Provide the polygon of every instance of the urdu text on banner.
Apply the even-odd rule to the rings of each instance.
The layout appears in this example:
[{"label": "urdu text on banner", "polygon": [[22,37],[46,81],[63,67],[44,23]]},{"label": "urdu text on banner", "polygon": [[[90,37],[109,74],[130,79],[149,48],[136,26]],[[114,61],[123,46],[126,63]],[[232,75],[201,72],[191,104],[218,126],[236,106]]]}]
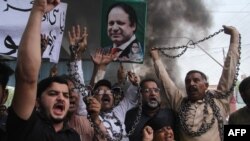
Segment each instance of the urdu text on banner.
[{"label": "urdu text on banner", "polygon": [[[0,55],[5,55],[15,57],[17,56],[18,48],[21,37],[27,23],[32,6],[34,1],[32,0],[4,0],[0,2]],[[50,62],[57,63],[59,59],[60,52],[65,25],[66,18],[67,4],[65,3],[61,3],[50,12],[45,14],[42,19],[42,29],[41,34],[45,34],[49,40],[48,45],[46,49],[43,54],[43,58],[49,58]]]}]

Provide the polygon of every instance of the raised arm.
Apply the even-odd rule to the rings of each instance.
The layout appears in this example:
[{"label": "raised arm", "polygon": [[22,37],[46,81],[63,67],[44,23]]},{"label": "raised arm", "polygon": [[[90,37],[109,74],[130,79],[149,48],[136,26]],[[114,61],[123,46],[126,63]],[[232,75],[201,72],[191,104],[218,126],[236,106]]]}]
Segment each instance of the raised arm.
[{"label": "raised arm", "polygon": [[37,84],[39,71],[41,64],[41,27],[42,17],[44,13],[48,12],[54,8],[54,7],[60,3],[60,0],[51,0],[47,2],[47,0],[35,0],[26,27],[22,36],[20,44],[17,58],[16,75],[16,83],[14,95],[13,99],[12,104],[13,109],[18,116],[22,119],[27,119],[30,117],[35,105],[36,99]]},{"label": "raised arm", "polygon": [[79,104],[79,106],[77,112],[78,114],[86,116],[87,114],[86,106],[83,100],[83,97],[87,95],[86,91],[82,92],[80,89],[81,88],[85,86],[83,71],[82,66],[82,62],[81,57],[87,47],[87,39],[88,35],[86,26],[82,31],[80,25],[75,26],[77,27],[73,26],[72,27],[71,31],[68,32],[68,38],[70,45],[70,51],[71,55],[69,73],[71,77],[75,80],[77,88],[79,88],[80,93]]},{"label": "raised arm", "polygon": [[105,51],[104,49],[98,48],[95,53],[91,57],[94,64],[94,67],[90,83],[91,86],[94,86],[95,83],[100,80],[103,79],[106,72],[106,68],[111,61],[112,63],[113,57],[110,51]]},{"label": "raised arm", "polygon": [[157,49],[153,48],[152,48],[150,52],[151,54],[152,59],[154,63],[155,71],[158,78],[162,82],[164,90],[164,92],[167,98],[170,103],[171,108],[172,108],[176,111],[178,111],[178,109],[180,106],[181,102],[183,98],[183,94],[182,93],[177,87],[173,81],[171,79],[165,68],[163,63],[160,58],[159,51]]},{"label": "raised arm", "polygon": [[235,27],[229,26],[225,26],[225,25],[223,26],[225,34],[227,34],[231,36],[230,40],[229,49],[225,60],[223,69],[221,77],[219,81],[219,83],[217,89],[224,92],[229,91],[229,90],[232,85],[233,84],[236,71],[236,65],[238,64],[239,58],[239,50],[238,52],[239,46],[239,33]]}]

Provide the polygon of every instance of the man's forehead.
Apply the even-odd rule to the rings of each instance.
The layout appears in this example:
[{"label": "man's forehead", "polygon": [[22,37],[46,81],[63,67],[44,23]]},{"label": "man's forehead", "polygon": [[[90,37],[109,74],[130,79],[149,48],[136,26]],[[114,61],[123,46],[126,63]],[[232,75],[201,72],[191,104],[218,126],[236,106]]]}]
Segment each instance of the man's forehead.
[{"label": "man's forehead", "polygon": [[193,72],[188,74],[187,73],[186,79],[198,78],[202,78],[202,75],[198,72]]},{"label": "man's forehead", "polygon": [[124,19],[122,20],[127,19],[125,20],[129,19],[129,17],[128,13],[125,12],[122,8],[116,7],[114,8],[110,11],[110,12],[108,16],[108,20],[113,20],[113,18]]},{"label": "man's forehead", "polygon": [[110,88],[104,85],[100,85],[102,86],[97,87],[97,90],[110,90]]},{"label": "man's forehead", "polygon": [[144,87],[147,87],[152,86],[150,87],[155,86],[157,87],[157,84],[153,81],[147,81],[144,83]]}]

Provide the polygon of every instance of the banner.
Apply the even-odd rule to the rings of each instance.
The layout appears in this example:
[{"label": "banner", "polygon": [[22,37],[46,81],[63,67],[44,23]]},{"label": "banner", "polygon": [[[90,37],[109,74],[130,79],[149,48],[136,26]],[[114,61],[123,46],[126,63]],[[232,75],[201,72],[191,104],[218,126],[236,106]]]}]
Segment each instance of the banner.
[{"label": "banner", "polygon": [[[27,23],[32,6],[34,2],[33,0],[4,0],[0,2],[0,55],[5,55],[15,57],[17,56],[18,49],[22,34],[23,33]],[[42,33],[40,34],[45,34],[49,39],[48,45],[42,56],[44,58],[49,58],[50,62],[57,63],[59,59],[60,52],[63,34],[64,33],[66,16],[67,4],[65,3],[61,3],[51,11],[43,16],[42,21]]]}]

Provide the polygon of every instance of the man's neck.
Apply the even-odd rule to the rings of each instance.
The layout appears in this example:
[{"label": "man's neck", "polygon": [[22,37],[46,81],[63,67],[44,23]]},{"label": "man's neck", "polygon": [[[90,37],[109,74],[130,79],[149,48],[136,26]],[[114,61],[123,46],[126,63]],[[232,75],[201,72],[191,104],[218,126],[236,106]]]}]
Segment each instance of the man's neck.
[{"label": "man's neck", "polygon": [[124,43],[119,45],[113,44],[114,49],[116,47],[121,49],[122,50],[126,49],[126,47],[136,39],[135,35],[133,35],[128,41]]},{"label": "man's neck", "polygon": [[151,108],[147,106],[143,106],[143,109],[145,110],[143,110],[147,115],[151,117],[155,115],[160,109],[160,106],[159,106],[155,108]]},{"label": "man's neck", "polygon": [[57,132],[63,129],[63,127],[64,123],[62,122],[58,123],[54,123],[53,126],[56,132]]}]

